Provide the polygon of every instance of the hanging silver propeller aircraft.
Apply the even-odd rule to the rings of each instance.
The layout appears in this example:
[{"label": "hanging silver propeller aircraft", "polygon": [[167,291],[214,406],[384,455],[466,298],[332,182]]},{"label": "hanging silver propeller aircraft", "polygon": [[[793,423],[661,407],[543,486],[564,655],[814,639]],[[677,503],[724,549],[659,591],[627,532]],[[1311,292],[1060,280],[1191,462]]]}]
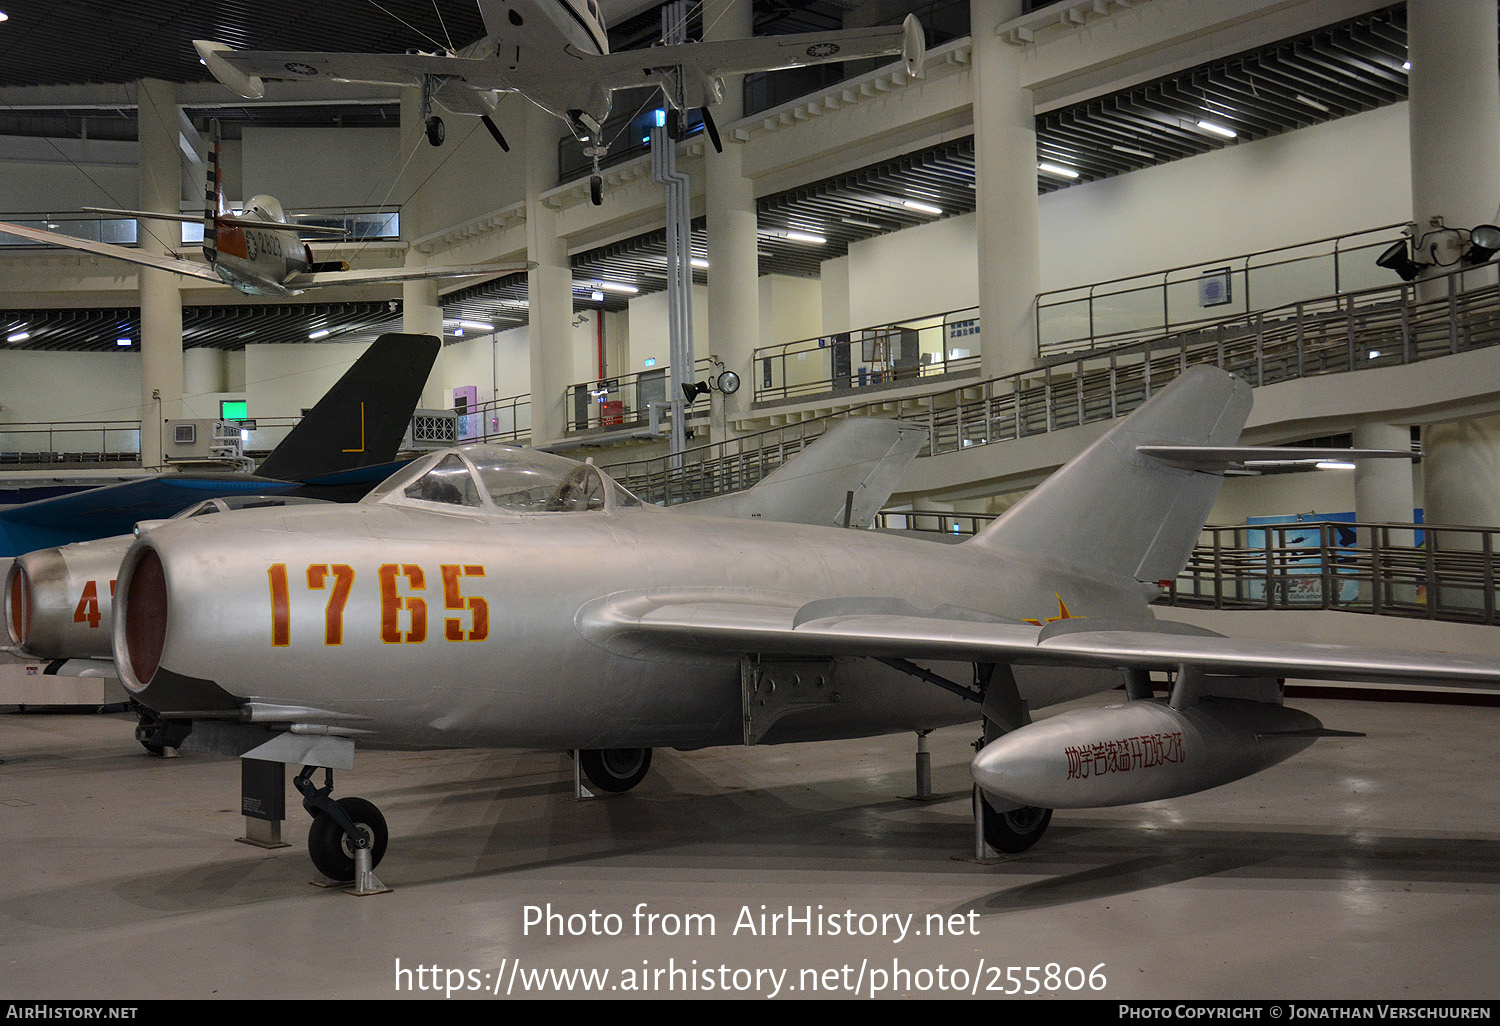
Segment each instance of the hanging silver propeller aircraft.
[{"label": "hanging silver propeller aircraft", "polygon": [[718,150],[723,146],[708,107],[723,99],[723,75],[781,69],[899,54],[911,76],[920,74],[925,54],[925,37],[919,21],[910,14],[900,27],[880,27],[665,45],[611,53],[597,0],[477,0],[486,30],[485,38],[455,51],[402,54],[236,51],[227,45],[202,39],[193,43],[205,65],[218,81],[244,98],[262,99],[267,79],[371,83],[422,88],[422,116],[429,142],[440,146],[446,133],[441,118],[431,112],[434,105],[455,114],[478,116],[502,149],[510,149],[491,116],[502,93],[517,92],[565,123],[592,159],[591,198],[596,205],[603,201],[599,162],[608,150],[601,133],[615,91],[644,86],[660,87],[666,100],[669,137],[679,138],[687,110],[701,108],[707,133]]},{"label": "hanging silver propeller aircraft", "polygon": [[[231,212],[225,199],[220,159],[220,145],[215,125],[204,214],[203,263],[65,235],[21,225],[0,222],[0,232],[204,280],[222,282],[245,294],[287,297],[318,287],[375,284],[425,279],[509,274],[529,269],[529,264],[382,268],[353,271],[341,262],[318,262],[301,235],[348,236],[344,229],[290,223],[278,199],[264,195],[253,196],[242,213]],[[88,207],[90,212],[149,221],[198,222],[194,215]]]},{"label": "hanging silver propeller aircraft", "polygon": [[[136,541],[121,566],[113,628],[115,667],[137,701],[164,717],[162,742],[304,767],[294,781],[314,819],[308,842],[315,865],[332,879],[369,878],[388,841],[383,816],[365,799],[332,799],[332,769],[352,769],[355,744],[404,748],[543,747],[594,752],[589,778],[606,790],[628,790],[646,774],[651,748],[808,741],[927,729],[983,718],[987,743],[973,762],[984,831],[995,848],[1022,851],[1042,836],[1054,808],[1123,804],[1191,793],[1246,776],[1292,756],[1325,732],[1313,717],[1283,706],[1279,677],[1500,686],[1500,663],[1433,653],[1369,651],[1346,646],[1242,641],[1155,619],[1148,604],[1183,568],[1215,498],[1251,404],[1250,387],[1223,370],[1194,366],[971,540],[948,546],[872,532],[677,515],[644,504],[595,467],[540,453],[473,447],[436,452],[391,477],[357,505],[237,511],[165,524]],[[1128,702],[1030,723],[1031,710],[1125,685]],[[1153,697],[1152,672],[1175,676],[1168,701]]]}]

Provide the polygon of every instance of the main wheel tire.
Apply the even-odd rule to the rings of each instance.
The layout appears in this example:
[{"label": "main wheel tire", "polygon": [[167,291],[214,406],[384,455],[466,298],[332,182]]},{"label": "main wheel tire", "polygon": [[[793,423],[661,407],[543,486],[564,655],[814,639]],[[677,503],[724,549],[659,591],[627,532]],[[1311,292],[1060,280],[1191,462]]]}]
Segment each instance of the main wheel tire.
[{"label": "main wheel tire", "polygon": [[[308,837],[309,854],[314,865],[325,877],[336,881],[346,881],[355,879],[355,845],[331,815],[320,810],[314,816]],[[371,838],[371,868],[378,866],[386,850],[388,839],[388,829],[382,814],[374,804],[361,798],[351,797],[338,800],[337,804],[358,828],[368,831]]]},{"label": "main wheel tire", "polygon": [[677,141],[683,138],[685,124],[684,113],[680,108],[672,107],[666,111],[666,132],[669,139]]},{"label": "main wheel tire", "polygon": [[603,191],[603,181],[602,176],[595,175],[590,178],[590,201],[593,206],[598,206],[602,205]]},{"label": "main wheel tire", "polygon": [[1034,807],[1023,807],[1002,813],[995,810],[976,786],[974,793],[976,814],[983,815],[983,830],[986,843],[997,851],[1013,854],[1025,851],[1031,847],[1042,837],[1050,823],[1053,810]]},{"label": "main wheel tire", "polygon": [[652,748],[622,748],[599,750],[582,750],[579,755],[582,770],[589,782],[602,791],[620,793],[630,790],[641,782],[647,774],[651,765]]},{"label": "main wheel tire", "polygon": [[445,124],[439,116],[434,115],[428,118],[425,124],[425,130],[428,141],[434,147],[441,146],[445,138]]}]

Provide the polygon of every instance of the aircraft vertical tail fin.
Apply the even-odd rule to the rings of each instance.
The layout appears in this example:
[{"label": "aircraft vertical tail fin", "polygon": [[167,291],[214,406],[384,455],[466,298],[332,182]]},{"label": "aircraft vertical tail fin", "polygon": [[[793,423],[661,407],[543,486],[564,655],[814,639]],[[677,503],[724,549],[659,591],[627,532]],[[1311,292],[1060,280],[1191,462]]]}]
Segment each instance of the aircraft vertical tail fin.
[{"label": "aircraft vertical tail fin", "polygon": [[1236,443],[1253,403],[1249,384],[1217,368],[1195,365],[1046,480],[967,544],[1020,551],[1103,572],[1150,582],[1174,579],[1184,567],[1222,484],[1221,472],[1185,469],[1137,451],[1139,445],[1165,444],[1222,446]]},{"label": "aircraft vertical tail fin", "polygon": [[211,267],[215,264],[217,256],[217,241],[216,236],[217,216],[227,212],[225,200],[221,165],[220,126],[218,120],[212,120],[210,128],[211,136],[206,187],[203,238],[203,254]]},{"label": "aircraft vertical tail fin", "polygon": [[848,417],[831,427],[827,432],[748,490],[681,504],[672,508],[692,514],[757,519],[828,526],[844,525],[846,516],[851,527],[869,527],[929,437],[924,426],[876,418]]},{"label": "aircraft vertical tail fin", "polygon": [[294,428],[257,469],[258,475],[289,481],[302,481],[342,471],[393,462],[442,344],[436,336],[390,333],[381,335]]}]

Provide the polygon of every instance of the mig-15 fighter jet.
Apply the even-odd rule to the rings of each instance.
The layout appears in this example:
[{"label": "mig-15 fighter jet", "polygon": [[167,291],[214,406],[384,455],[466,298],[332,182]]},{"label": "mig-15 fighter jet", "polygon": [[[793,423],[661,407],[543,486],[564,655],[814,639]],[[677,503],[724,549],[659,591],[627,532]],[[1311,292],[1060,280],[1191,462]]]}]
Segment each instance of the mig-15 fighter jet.
[{"label": "mig-15 fighter jet", "polygon": [[[1218,368],[1192,367],[968,542],[946,546],[873,532],[678,515],[643,503],[596,467],[537,452],[474,445],[433,453],[395,474],[355,506],[247,510],[165,524],[138,539],[121,566],[112,638],[119,677],[138,702],[160,714],[167,742],[303,767],[294,782],[314,818],[308,844],[315,866],[332,879],[364,877],[387,848],[385,820],[368,800],[332,797],[332,770],[352,768],[354,748],[544,747],[595,752],[590,780],[623,791],[645,776],[651,749],[810,741],[919,730],[982,719],[987,742],[972,763],[986,839],[1004,851],[1022,851],[1044,834],[1053,809],[1133,803],[1192,793],[1249,775],[1290,757],[1325,732],[1312,716],[1283,705],[1279,677],[1497,686],[1500,663],[1447,655],[1238,640],[1154,618],[1148,604],[1183,568],[1215,498],[1237,439],[1252,405],[1249,385]],[[1031,722],[1031,711],[1124,685],[1126,702]],[[1151,674],[1171,676],[1170,698],[1155,698]]]}]

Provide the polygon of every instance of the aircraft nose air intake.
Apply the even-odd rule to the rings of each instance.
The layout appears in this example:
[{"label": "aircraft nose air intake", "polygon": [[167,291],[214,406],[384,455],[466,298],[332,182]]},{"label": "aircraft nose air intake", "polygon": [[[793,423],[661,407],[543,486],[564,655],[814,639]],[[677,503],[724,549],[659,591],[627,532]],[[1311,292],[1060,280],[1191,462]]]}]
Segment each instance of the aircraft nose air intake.
[{"label": "aircraft nose air intake", "polygon": [[10,642],[14,645],[24,645],[27,639],[31,608],[30,584],[24,569],[18,564],[13,563],[10,569],[6,597],[7,625]]},{"label": "aircraft nose air intake", "polygon": [[146,549],[138,560],[130,576],[126,597],[124,631],[130,674],[135,680],[123,679],[122,683],[136,691],[145,689],[158,669],[164,645],[167,614],[167,592],[164,570],[159,557],[153,549]]}]

